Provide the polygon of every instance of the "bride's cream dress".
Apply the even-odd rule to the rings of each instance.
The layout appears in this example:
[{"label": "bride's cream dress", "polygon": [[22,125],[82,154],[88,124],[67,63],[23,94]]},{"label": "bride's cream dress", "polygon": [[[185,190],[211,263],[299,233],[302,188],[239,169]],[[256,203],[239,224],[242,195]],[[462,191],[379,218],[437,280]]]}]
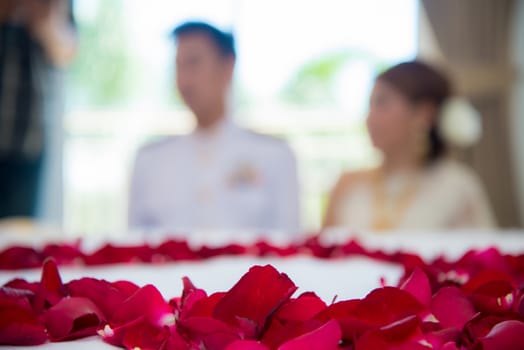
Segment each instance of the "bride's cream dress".
[{"label": "bride's cream dress", "polygon": [[341,177],[332,194],[324,227],[345,227],[356,230],[376,231],[393,230],[440,230],[468,228],[494,228],[495,220],[482,185],[476,175],[464,165],[448,159],[440,160],[424,169],[416,171],[384,175],[378,170],[348,173]]}]

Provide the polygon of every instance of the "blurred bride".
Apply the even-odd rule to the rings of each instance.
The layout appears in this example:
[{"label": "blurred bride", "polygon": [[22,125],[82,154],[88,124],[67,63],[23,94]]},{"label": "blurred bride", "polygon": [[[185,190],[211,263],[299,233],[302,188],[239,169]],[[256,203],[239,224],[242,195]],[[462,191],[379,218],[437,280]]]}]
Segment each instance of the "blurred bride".
[{"label": "blurred bride", "polygon": [[[467,228],[490,228],[495,226],[494,218],[484,190],[478,178],[469,168],[449,158],[446,154],[448,142],[452,141],[457,144],[472,142],[479,136],[480,126],[478,119],[476,124],[473,110],[464,102],[451,98],[451,86],[445,76],[422,62],[414,61],[399,64],[385,71],[377,77],[370,99],[369,114],[367,118],[367,126],[373,144],[382,154],[382,163],[376,169],[345,173],[339,179],[330,196],[323,227],[346,227],[351,229],[369,231],[408,230],[412,229],[441,230]],[[466,124],[469,129],[461,136],[460,124]]]}]

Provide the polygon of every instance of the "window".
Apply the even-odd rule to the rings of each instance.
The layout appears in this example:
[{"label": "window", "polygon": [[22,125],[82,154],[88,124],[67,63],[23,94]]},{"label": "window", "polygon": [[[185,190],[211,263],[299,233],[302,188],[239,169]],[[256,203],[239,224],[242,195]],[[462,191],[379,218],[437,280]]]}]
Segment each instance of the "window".
[{"label": "window", "polygon": [[320,1],[278,0],[210,0],[188,1],[152,0],[76,0],[75,9],[79,30],[80,52],[68,75],[68,92],[65,127],[65,228],[75,232],[116,232],[125,230],[128,180],[135,150],[146,141],[162,135],[189,132],[194,122],[177,95],[174,86],[174,46],[168,35],[174,25],[188,19],[203,19],[235,33],[237,43],[238,59],[234,87],[235,118],[241,124],[259,131],[287,138],[297,155],[302,189],[303,223],[307,230],[319,228],[328,192],[342,170],[371,166],[377,159],[367,137],[365,122],[368,95],[376,72],[392,63],[413,58],[416,52],[417,0]]}]

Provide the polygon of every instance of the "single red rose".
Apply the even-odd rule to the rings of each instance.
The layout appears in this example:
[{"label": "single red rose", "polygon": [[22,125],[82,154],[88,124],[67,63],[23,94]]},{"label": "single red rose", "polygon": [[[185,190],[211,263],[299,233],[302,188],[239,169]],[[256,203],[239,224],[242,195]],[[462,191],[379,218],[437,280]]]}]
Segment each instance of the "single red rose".
[{"label": "single red rose", "polygon": [[479,339],[481,345],[483,346],[477,348],[484,350],[498,350],[502,349],[507,350],[520,350],[524,349],[524,322],[515,320],[509,320],[496,324],[486,336]]},{"label": "single red rose", "polygon": [[315,330],[288,341],[280,346],[277,350],[305,350],[309,349],[314,350],[337,350],[339,343],[341,340],[341,331],[339,325],[334,319],[326,323]]},{"label": "single red rose", "polygon": [[416,267],[408,278],[399,288],[409,293],[417,299],[423,306],[430,307],[432,295],[428,277],[420,268]]},{"label": "single red rose", "polygon": [[431,303],[431,310],[436,319],[438,320],[442,328],[447,328],[452,327],[462,329],[467,322],[472,319],[476,312],[474,307],[470,300],[469,300],[459,288],[452,286],[441,288],[433,297]]},{"label": "single red rose", "polygon": [[81,297],[72,297],[68,298],[64,298],[44,313],[44,323],[48,332],[49,336],[52,341],[61,341],[79,338],[96,334],[97,329],[102,325],[103,319],[103,314],[91,300]]},{"label": "single red rose", "polygon": [[254,266],[228,291],[216,305],[212,316],[231,325],[238,325],[238,319],[244,319],[253,321],[255,327],[254,332],[259,335],[265,327],[267,321],[271,314],[285,302],[287,301],[297,288],[287,275],[279,273],[275,268],[270,265],[264,266]]},{"label": "single red rose", "polygon": [[23,305],[20,301],[10,300],[6,298],[0,298],[0,345],[36,345],[45,343],[48,338],[45,328],[34,315],[29,305]]}]

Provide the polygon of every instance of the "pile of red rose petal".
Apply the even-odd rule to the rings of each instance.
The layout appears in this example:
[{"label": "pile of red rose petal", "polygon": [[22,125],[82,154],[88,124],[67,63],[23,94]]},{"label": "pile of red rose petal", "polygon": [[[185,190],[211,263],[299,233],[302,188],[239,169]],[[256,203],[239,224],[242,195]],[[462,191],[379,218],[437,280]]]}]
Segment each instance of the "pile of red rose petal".
[{"label": "pile of red rose petal", "polygon": [[[151,245],[147,244],[126,246],[116,246],[108,243],[92,253],[83,252],[81,241],[70,244],[49,244],[41,248],[22,246],[15,246],[7,248],[0,252],[0,270],[14,270],[28,268],[40,268],[47,258],[52,257],[60,265],[83,265],[88,266],[121,263],[157,263],[183,261],[198,261],[220,256],[245,256],[264,257],[268,256],[283,257],[301,255],[305,255],[323,259],[343,258],[353,256],[364,256],[377,260],[400,264],[409,267],[424,265],[424,262],[418,255],[404,252],[388,253],[378,250],[371,250],[364,247],[355,240],[351,240],[338,244],[323,244],[317,235],[304,241],[281,246],[272,244],[265,241],[260,241],[250,245],[228,244],[221,246],[202,246],[194,247],[184,240],[167,240],[158,245]],[[515,257],[521,264],[524,260],[524,255]],[[442,261],[438,264],[445,265],[446,261]],[[522,272],[524,276],[524,267],[521,267]]]},{"label": "pile of red rose petal", "polygon": [[[0,344],[31,345],[52,341],[66,341],[97,334],[107,343],[130,349],[206,349],[247,350],[342,349],[363,350],[494,349],[524,349],[524,285],[522,256],[505,256],[493,248],[482,251],[471,251],[454,263],[439,259],[429,264],[410,254],[391,254],[387,260],[403,264],[407,271],[398,286],[375,289],[362,299],[338,301],[328,305],[311,291],[294,297],[297,287],[286,275],[277,271],[271,266],[254,266],[228,291],[208,295],[185,278],[181,296],[167,301],[153,285],[140,287],[128,281],[111,282],[90,278],[75,280],[63,284],[54,259],[44,261],[41,282],[32,283],[18,279],[9,282],[0,288]],[[332,249],[318,246],[318,255],[337,256]],[[355,246],[347,246],[348,250],[356,250]],[[385,259],[382,252],[376,258]]]}]

